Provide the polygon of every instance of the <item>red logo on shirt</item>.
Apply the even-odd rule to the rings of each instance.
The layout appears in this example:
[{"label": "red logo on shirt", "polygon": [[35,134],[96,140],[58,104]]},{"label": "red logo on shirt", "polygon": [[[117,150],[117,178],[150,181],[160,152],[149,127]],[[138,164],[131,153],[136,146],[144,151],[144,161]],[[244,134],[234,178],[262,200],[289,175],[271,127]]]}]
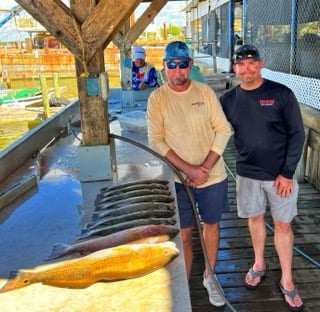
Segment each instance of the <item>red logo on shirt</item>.
[{"label": "red logo on shirt", "polygon": [[270,106],[274,105],[275,101],[274,99],[263,99],[259,100],[260,105],[263,106]]}]

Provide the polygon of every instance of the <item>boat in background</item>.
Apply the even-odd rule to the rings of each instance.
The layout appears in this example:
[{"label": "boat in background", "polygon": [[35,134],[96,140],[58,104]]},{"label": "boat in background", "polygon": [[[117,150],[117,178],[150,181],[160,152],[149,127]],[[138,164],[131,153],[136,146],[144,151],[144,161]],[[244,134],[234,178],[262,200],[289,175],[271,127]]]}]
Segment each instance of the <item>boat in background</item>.
[{"label": "boat in background", "polygon": [[42,101],[42,92],[40,87],[33,87],[31,88],[7,89],[0,89],[0,105],[5,105],[10,104],[16,106],[25,106],[31,104],[37,103]]},{"label": "boat in background", "polygon": [[[40,104],[43,100],[43,96],[42,92],[41,87],[34,87],[30,88],[8,89],[0,89],[0,106],[11,107],[25,107],[29,105]],[[52,102],[57,102],[53,101],[55,97],[55,91],[53,88],[48,90],[49,103]],[[60,87],[60,92],[65,91],[66,87]]]}]

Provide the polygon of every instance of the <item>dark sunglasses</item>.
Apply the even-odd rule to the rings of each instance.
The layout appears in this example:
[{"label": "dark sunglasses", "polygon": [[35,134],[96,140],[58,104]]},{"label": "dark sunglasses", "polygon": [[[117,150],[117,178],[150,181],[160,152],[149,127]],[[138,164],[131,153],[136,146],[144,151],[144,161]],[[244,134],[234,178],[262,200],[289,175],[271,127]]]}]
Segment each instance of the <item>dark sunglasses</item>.
[{"label": "dark sunglasses", "polygon": [[171,61],[167,61],[166,64],[167,68],[170,69],[176,69],[177,67],[177,66],[181,69],[186,69],[189,65],[189,61],[181,61],[177,62]]}]

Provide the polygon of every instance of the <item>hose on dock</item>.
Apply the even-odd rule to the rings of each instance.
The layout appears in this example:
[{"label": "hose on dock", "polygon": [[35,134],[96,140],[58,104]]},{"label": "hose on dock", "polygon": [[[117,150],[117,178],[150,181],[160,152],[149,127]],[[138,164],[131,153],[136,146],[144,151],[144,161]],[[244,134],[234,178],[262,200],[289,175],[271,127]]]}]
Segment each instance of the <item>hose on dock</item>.
[{"label": "hose on dock", "polygon": [[194,213],[197,227],[199,234],[200,241],[206,265],[214,283],[220,294],[223,297],[226,304],[232,312],[237,312],[231,304],[226,298],[223,291],[221,286],[214,273],[210,265],[205,246],[202,231],[201,223],[195,203],[189,187],[186,183],[182,175],[178,169],[170,162],[164,157],[150,148],[141,143],[129,138],[122,136],[110,133],[109,135],[111,138],[126,142],[134,145],[152,154],[167,164],[176,174],[183,185],[186,191],[188,197],[191,203]]}]

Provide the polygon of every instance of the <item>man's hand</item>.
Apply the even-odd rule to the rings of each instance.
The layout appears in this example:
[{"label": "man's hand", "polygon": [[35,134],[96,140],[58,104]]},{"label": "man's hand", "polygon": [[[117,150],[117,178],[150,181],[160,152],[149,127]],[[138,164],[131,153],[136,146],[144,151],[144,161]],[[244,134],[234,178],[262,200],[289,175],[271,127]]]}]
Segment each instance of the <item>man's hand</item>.
[{"label": "man's hand", "polygon": [[139,89],[142,90],[146,89],[148,85],[146,83],[142,82],[139,84]]},{"label": "man's hand", "polygon": [[275,180],[273,185],[276,189],[277,190],[277,194],[281,197],[286,197],[290,195],[292,193],[293,189],[293,180],[291,179],[286,178],[280,175],[278,175]]},{"label": "man's hand", "polygon": [[209,175],[209,170],[201,166],[192,166],[192,170],[190,170],[186,179],[186,183],[190,186],[192,187],[196,187],[203,184],[208,181]]}]

